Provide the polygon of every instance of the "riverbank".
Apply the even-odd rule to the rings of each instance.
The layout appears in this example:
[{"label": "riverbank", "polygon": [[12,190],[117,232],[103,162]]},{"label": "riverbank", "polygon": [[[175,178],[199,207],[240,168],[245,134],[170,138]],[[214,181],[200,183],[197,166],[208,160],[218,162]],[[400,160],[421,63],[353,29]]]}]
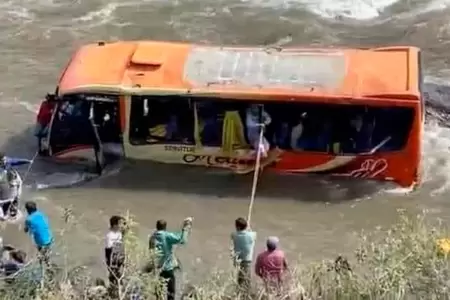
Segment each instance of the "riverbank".
[{"label": "riverbank", "polygon": [[[343,256],[315,263],[305,264],[300,261],[291,261],[289,275],[280,296],[271,299],[301,299],[302,295],[306,299],[407,299],[413,295],[421,299],[446,299],[450,286],[450,261],[437,241],[448,236],[446,226],[427,218],[424,214],[413,217],[400,213],[398,223],[388,228],[377,228],[371,233],[362,233],[357,247],[353,255]],[[0,299],[21,299],[32,290],[38,291],[41,299],[109,299],[89,295],[96,284],[89,271],[81,266],[69,267],[64,261],[58,262],[59,267],[47,271],[44,281],[30,281],[30,277],[21,277],[12,284],[5,284]],[[141,269],[150,259],[147,249],[147,244],[140,241],[133,233],[134,224],[130,224],[130,231],[126,239],[127,254],[125,273],[121,284],[122,290],[121,299],[129,299],[130,292],[142,294],[143,299],[154,299],[154,293],[160,285],[157,278],[150,274],[142,274]],[[236,273],[231,264],[228,269],[212,271],[206,280],[191,287],[185,282],[184,291],[189,290],[195,294],[191,299],[206,300],[236,299]],[[264,299],[264,290],[259,283],[259,279],[254,278],[254,290],[252,299]],[[72,224],[70,212],[66,211],[65,221],[69,228]],[[102,288],[97,286],[96,293],[102,293]],[[66,249],[65,255],[70,256],[70,250]],[[192,273],[187,276],[196,277]]]}]

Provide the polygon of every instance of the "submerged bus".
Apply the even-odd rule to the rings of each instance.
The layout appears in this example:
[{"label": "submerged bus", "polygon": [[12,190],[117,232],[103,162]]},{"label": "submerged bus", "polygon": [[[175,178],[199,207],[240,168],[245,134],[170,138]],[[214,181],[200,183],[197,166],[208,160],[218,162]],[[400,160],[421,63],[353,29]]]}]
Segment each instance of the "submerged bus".
[{"label": "submerged bus", "polygon": [[250,107],[257,103],[272,120],[265,128],[264,136],[270,146],[267,157],[261,162],[265,170],[283,173],[311,173],[390,181],[405,187],[412,186],[420,182],[421,140],[424,122],[424,106],[421,94],[420,50],[413,47],[393,47],[362,49],[226,47],[155,41],[124,41],[111,43],[101,42],[81,47],[73,56],[63,72],[57,87],[55,105],[42,151],[45,155],[57,160],[93,160],[101,170],[104,164],[103,153],[120,153],[130,158],[150,160],[157,162],[226,169],[239,174],[250,173],[255,167],[255,152],[248,138],[246,115]]}]

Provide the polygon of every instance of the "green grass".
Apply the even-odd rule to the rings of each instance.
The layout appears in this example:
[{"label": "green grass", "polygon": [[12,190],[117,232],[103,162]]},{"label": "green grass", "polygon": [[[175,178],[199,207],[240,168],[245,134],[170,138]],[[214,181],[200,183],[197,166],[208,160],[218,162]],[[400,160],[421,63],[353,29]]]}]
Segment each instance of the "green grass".
[{"label": "green grass", "polygon": [[[338,262],[333,260],[295,266],[291,261],[291,269],[283,289],[278,295],[268,295],[257,279],[253,280],[254,284],[251,295],[251,299],[307,299],[327,300],[342,299],[348,300],[370,299],[449,299],[450,276],[449,271],[449,258],[440,251],[436,241],[447,236],[447,231],[444,225],[434,220],[428,220],[424,214],[414,217],[408,217],[400,212],[398,223],[387,229],[375,229],[371,234],[361,234],[359,245],[352,254]],[[93,284],[93,280],[85,269],[63,267],[53,270],[46,270],[53,276],[45,276],[46,279],[33,285],[26,277],[8,285],[4,284],[0,299],[32,299],[32,297],[42,299],[108,299],[106,298],[90,298],[89,291]],[[131,224],[126,240],[127,253],[125,274],[121,281],[119,299],[129,299],[130,292],[138,287],[145,299],[155,299],[155,291],[160,290],[161,283],[155,275],[141,273],[142,267],[151,259],[147,249],[147,242],[139,241],[133,231],[134,224]],[[231,267],[225,270],[212,271],[208,279],[197,285],[189,287],[196,292],[194,297],[184,299],[210,300],[238,299],[236,284],[236,271]],[[65,216],[67,225],[70,225],[70,217]],[[35,296],[27,296],[30,291],[35,292]]]}]

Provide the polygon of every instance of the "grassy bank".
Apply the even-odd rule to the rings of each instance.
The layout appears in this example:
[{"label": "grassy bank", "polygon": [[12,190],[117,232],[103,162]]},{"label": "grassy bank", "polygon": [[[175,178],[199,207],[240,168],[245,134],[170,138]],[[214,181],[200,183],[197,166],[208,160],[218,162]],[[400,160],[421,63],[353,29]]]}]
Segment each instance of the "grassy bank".
[{"label": "grassy bank", "polygon": [[[447,236],[447,230],[443,224],[427,219],[425,215],[410,218],[400,213],[398,223],[390,228],[377,228],[371,234],[361,234],[359,246],[352,255],[318,263],[306,264],[297,264],[291,260],[291,269],[284,288],[280,295],[268,299],[276,299],[356,299],[448,299],[450,283],[449,260],[436,241]],[[4,285],[0,299],[31,299],[30,292],[36,292],[40,299],[109,299],[92,296],[94,281],[86,270],[81,267],[71,268],[62,262],[59,268],[47,270],[44,281],[30,281],[29,275],[20,277],[14,282]],[[125,275],[121,280],[121,291],[119,297],[123,299],[132,299],[128,296],[134,292],[139,292],[146,299],[154,299],[155,290],[160,290],[161,283],[151,274],[142,274],[141,269],[150,259],[146,244],[134,237],[132,224],[126,239],[127,254]],[[194,291],[192,299],[207,300],[237,299],[235,281],[235,270],[231,267],[227,270],[218,270],[200,284],[188,288]],[[252,299],[267,299],[263,288],[255,277]],[[67,225],[72,227],[70,217],[65,216]]]}]

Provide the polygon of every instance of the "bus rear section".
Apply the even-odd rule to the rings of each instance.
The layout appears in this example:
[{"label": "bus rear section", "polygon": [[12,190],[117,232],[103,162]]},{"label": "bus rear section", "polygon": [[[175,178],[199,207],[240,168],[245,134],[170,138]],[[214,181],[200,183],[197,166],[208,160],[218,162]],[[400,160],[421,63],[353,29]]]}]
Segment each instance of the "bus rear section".
[{"label": "bus rear section", "polygon": [[[423,128],[421,104],[410,102],[406,105],[398,103],[390,107],[365,105],[312,103],[293,104],[289,103],[276,104],[267,107],[267,111],[273,115],[274,124],[269,129],[281,138],[274,139],[272,145],[286,150],[281,160],[276,164],[275,169],[282,172],[328,174],[363,179],[371,179],[387,181],[392,181],[404,187],[408,187],[420,181],[419,169],[421,154],[421,135]],[[277,120],[281,118],[282,122],[278,124]],[[277,114],[284,117],[277,118]],[[355,103],[364,101],[353,101]]]},{"label": "bus rear section", "polygon": [[57,100],[49,127],[46,144],[46,151],[49,157],[56,161],[81,163],[95,166],[97,172],[101,172],[108,159],[123,155],[122,135],[122,131],[120,123],[119,100],[119,96],[104,95],[76,94],[74,95],[67,95],[62,98]]}]

